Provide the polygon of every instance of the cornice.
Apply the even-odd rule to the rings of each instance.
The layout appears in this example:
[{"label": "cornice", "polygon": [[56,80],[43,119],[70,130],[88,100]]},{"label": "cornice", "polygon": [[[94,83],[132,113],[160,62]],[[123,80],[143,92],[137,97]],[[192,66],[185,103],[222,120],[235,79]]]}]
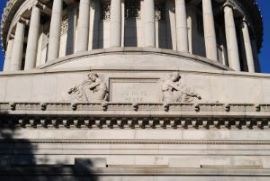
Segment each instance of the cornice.
[{"label": "cornice", "polygon": [[115,145],[119,144],[123,145],[128,144],[140,144],[155,145],[159,144],[164,145],[214,145],[264,145],[270,145],[270,140],[181,140],[175,139],[177,140],[167,139],[26,139],[28,140],[22,139],[10,139],[12,140],[4,139],[0,139],[0,144],[7,144],[5,143],[14,144],[25,144],[23,143],[29,144],[30,141],[32,145],[33,144],[101,144],[99,145],[106,144],[111,144]]},{"label": "cornice", "polygon": [[8,176],[11,178],[15,178],[27,176],[27,178],[38,176],[46,176],[50,175],[63,176],[65,177],[70,176],[70,178],[86,178],[90,180],[99,176],[106,176],[104,177],[116,176],[116,178],[123,176],[129,176],[132,178],[142,176],[149,176],[151,180],[154,177],[165,176],[169,178],[172,177],[179,176],[179,180],[183,180],[181,177],[185,178],[191,176],[203,178],[217,178],[216,181],[220,176],[220,181],[224,175],[232,180],[251,177],[252,179],[261,178],[266,180],[270,175],[270,169],[266,169],[254,167],[237,167],[232,166],[228,167],[198,168],[192,168],[154,167],[135,165],[127,165],[120,167],[96,168],[92,166],[86,167],[79,167],[76,170],[76,165],[49,165],[33,166],[21,167],[17,165],[11,167],[0,167],[0,176]]},{"label": "cornice", "polygon": [[0,110],[3,120],[0,126],[40,129],[39,128],[53,129],[57,128],[72,129],[79,129],[83,128],[88,129],[240,129],[270,129],[270,104],[261,104],[257,105],[249,104],[222,104],[218,103],[186,104],[138,103],[113,103],[105,102],[103,103],[16,103],[0,103]]}]

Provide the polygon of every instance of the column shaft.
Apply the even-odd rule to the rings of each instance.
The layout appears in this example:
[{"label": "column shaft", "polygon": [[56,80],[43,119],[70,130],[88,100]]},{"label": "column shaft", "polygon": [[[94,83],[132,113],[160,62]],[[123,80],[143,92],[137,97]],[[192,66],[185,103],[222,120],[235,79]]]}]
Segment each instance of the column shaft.
[{"label": "column shaft", "polygon": [[224,11],[225,15],[224,14],[225,20],[225,24],[226,36],[227,46],[229,66],[233,69],[237,71],[240,71],[240,65],[239,52],[237,38],[235,23],[234,18],[233,11],[232,7],[231,7],[227,5],[227,6],[224,7]]},{"label": "column shaft", "polygon": [[111,12],[110,29],[110,46],[113,47],[120,47],[121,45],[121,11],[121,0],[111,0]]},{"label": "column shaft", "polygon": [[8,40],[8,42],[6,51],[5,55],[7,56],[5,56],[4,69],[3,68],[4,72],[8,72],[10,70],[11,60],[12,55],[13,41],[15,40],[12,39]]},{"label": "column shaft", "polygon": [[167,27],[168,39],[168,48],[173,48],[171,49],[175,50],[177,49],[176,44],[176,25],[174,9],[175,9],[174,2],[172,1],[166,1],[166,9],[167,15],[166,20],[168,23]]},{"label": "column shaft", "polygon": [[19,22],[18,22],[16,26],[16,30],[15,34],[14,43],[12,51],[12,55],[10,67],[10,71],[16,71],[21,70],[22,66],[23,52],[24,39],[25,29],[25,25],[23,23]]},{"label": "column shaft", "polygon": [[94,37],[95,25],[96,17],[95,15],[97,10],[96,9],[97,7],[96,2],[95,0],[91,0],[90,3],[90,12],[89,25],[88,46],[88,51],[93,50],[94,44]]},{"label": "column shaft", "polygon": [[254,73],[255,71],[254,58],[252,48],[249,32],[248,26],[246,22],[247,21],[243,21],[242,30],[244,42],[246,57],[248,69],[249,72]]},{"label": "column shaft", "polygon": [[189,46],[188,50],[190,51],[188,51],[191,55],[193,52],[193,46],[192,41],[193,37],[192,36],[193,32],[192,21],[192,17],[190,16],[188,16],[187,19],[188,34],[188,48]]},{"label": "column shaft", "polygon": [[80,0],[79,12],[78,27],[78,32],[76,46],[76,52],[85,51],[89,50],[88,49],[89,32],[90,16],[90,0]]},{"label": "column shaft", "polygon": [[59,56],[60,42],[61,32],[62,14],[62,0],[54,0],[53,3],[53,7],[50,26],[49,44],[48,57],[48,61],[51,61],[58,58]]},{"label": "column shaft", "polygon": [[175,6],[176,24],[176,30],[177,46],[177,50],[180,51],[184,52],[188,52],[188,39],[187,22],[186,7],[185,0],[175,0]]},{"label": "column shaft", "polygon": [[40,9],[35,6],[34,6],[32,10],[30,24],[28,38],[26,53],[25,64],[25,70],[32,69],[34,68],[36,63],[37,53],[38,42],[40,30]]},{"label": "column shaft", "polygon": [[217,61],[218,57],[217,56],[217,45],[215,27],[213,14],[212,5],[212,0],[202,0],[203,10],[203,15],[204,31],[205,45],[206,51],[206,55],[209,59]]},{"label": "column shaft", "polygon": [[143,4],[144,8],[143,7],[144,23],[144,43],[145,47],[155,47],[155,33],[156,35],[155,28],[155,11],[154,0],[144,0]]}]

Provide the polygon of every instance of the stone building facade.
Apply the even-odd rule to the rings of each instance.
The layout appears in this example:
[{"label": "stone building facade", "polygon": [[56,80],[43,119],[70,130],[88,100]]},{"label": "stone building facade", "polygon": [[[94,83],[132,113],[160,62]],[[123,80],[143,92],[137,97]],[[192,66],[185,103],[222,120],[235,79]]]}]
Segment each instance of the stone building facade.
[{"label": "stone building facade", "polygon": [[68,0],[9,0],[4,11],[1,27],[1,37],[6,54],[4,70],[0,75],[0,166],[0,180],[7,180],[164,180],[257,180],[262,181],[270,179],[270,133],[270,75],[260,73],[258,57],[262,42],[263,28],[260,12],[255,0]]}]

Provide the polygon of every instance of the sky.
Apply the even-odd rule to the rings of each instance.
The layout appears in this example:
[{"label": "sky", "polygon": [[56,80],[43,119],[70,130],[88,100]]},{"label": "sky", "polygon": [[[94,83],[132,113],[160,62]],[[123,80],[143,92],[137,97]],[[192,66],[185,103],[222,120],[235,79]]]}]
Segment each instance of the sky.
[{"label": "sky", "polygon": [[[264,37],[263,46],[260,52],[259,59],[260,59],[261,71],[264,73],[270,73],[270,10],[269,12],[270,6],[270,0],[257,0],[259,5],[262,12],[263,19],[264,23]],[[2,70],[4,58],[4,54],[1,47],[0,56],[0,70]],[[6,2],[6,0],[0,0],[0,14],[2,14],[3,8],[5,6]]]}]

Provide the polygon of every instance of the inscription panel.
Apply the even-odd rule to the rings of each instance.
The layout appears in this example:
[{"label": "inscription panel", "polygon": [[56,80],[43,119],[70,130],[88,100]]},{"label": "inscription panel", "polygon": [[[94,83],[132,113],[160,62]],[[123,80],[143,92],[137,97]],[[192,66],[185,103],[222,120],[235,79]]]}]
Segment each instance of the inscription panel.
[{"label": "inscription panel", "polygon": [[161,90],[161,86],[159,82],[159,79],[143,78],[132,78],[128,79],[118,78],[114,78],[110,79],[110,101],[113,102],[133,103],[154,102],[161,102],[162,100]]}]

